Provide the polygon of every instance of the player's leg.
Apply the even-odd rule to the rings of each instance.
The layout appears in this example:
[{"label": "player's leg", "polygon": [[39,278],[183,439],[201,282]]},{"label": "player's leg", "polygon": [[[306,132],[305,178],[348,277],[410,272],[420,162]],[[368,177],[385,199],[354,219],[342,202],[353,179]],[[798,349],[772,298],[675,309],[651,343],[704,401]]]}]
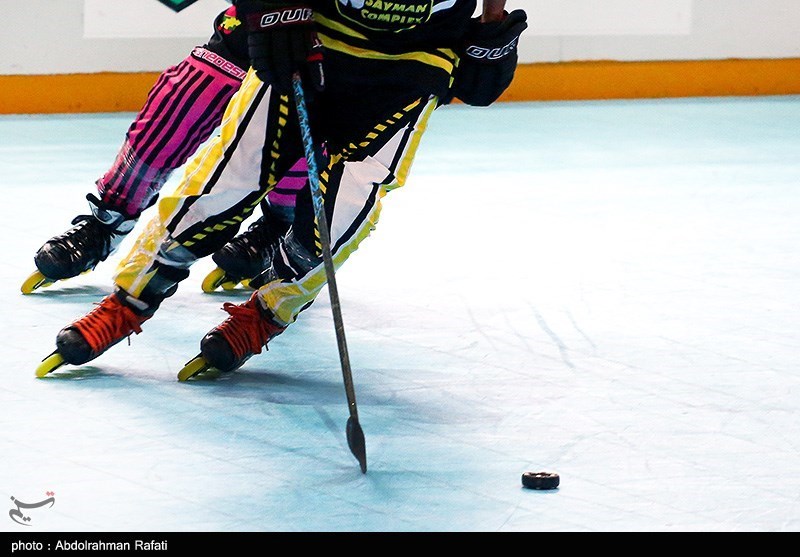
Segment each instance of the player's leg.
[{"label": "player's leg", "polygon": [[149,92],[146,101],[127,131],[124,141],[110,169],[96,183],[97,195],[88,194],[90,213],[76,217],[68,231],[47,241],[37,252],[34,261],[40,273],[51,281],[69,278],[92,269],[116,250],[122,240],[132,229],[143,211],[153,203],[160,190],[175,169],[183,165],[220,124],[225,107],[239,87],[249,65],[246,47],[246,31],[233,16],[232,8],[216,18],[214,35],[206,45],[197,47],[180,63],[164,71]]},{"label": "player's leg", "polygon": [[[324,205],[329,226],[334,267],[338,269],[376,227],[386,193],[404,184],[429,117],[437,105],[437,97],[407,100],[381,120],[373,121],[364,135],[346,137],[346,141],[338,141],[334,132],[323,127],[326,137],[332,137],[334,148],[329,145],[328,164],[320,172],[320,187],[324,194]],[[222,308],[231,315],[206,335],[201,342],[201,358],[192,361],[187,367],[191,369],[196,360],[203,360],[207,366],[223,371],[230,371],[239,367],[297,319],[298,315],[312,304],[326,283],[327,279],[322,259],[322,248],[311,198],[309,194],[298,197],[293,226],[281,240],[278,252],[271,265],[257,280],[261,287],[242,305],[226,304]],[[200,365],[193,371],[203,371]]]}]

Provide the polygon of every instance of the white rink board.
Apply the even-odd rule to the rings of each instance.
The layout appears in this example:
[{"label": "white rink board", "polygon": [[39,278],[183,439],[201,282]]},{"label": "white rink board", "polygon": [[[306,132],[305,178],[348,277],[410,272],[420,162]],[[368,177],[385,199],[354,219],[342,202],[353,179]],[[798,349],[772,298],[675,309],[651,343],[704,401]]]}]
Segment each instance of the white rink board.
[{"label": "white rink board", "polygon": [[166,38],[189,38],[210,36],[213,29],[212,22],[219,13],[231,4],[223,0],[201,0],[177,13],[156,0],[83,0],[83,37],[87,39]]},{"label": "white rink board", "polygon": [[527,0],[524,4],[529,17],[529,30],[525,32],[530,35],[547,36],[605,36],[634,35],[649,36],[672,35],[687,35],[691,32],[693,0]]}]

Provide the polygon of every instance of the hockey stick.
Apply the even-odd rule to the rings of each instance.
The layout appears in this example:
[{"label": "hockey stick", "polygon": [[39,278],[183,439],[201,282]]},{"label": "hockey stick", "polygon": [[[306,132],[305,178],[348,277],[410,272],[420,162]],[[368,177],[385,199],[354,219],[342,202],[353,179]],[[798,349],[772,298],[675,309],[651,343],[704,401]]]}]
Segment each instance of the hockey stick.
[{"label": "hockey stick", "polygon": [[304,92],[300,75],[296,72],[293,76],[293,90],[308,168],[308,175],[311,188],[313,205],[321,241],[323,258],[334,321],[341,365],[350,415],[346,425],[346,435],[349,448],[359,462],[362,473],[366,473],[367,469],[365,438],[359,422],[355,394],[338,293],[335,278],[335,270],[331,252],[330,237],[319,182],[316,153],[311,133]]}]

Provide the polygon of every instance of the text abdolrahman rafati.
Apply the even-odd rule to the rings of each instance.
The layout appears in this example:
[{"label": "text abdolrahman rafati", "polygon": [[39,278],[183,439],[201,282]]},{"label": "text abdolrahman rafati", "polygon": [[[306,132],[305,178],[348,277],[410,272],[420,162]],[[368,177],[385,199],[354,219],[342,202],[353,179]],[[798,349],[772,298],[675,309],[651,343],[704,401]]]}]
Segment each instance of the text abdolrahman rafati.
[{"label": "text abdolrahman rafati", "polygon": [[41,550],[92,551],[165,551],[168,549],[167,540],[148,540],[116,541],[81,540],[65,540],[59,539],[54,542],[12,542],[12,553],[16,550]]},{"label": "text abdolrahman rafati", "polygon": [[162,551],[167,550],[167,541],[147,540],[143,540],[135,539],[132,543],[127,541],[100,541],[78,540],[66,541],[68,540],[58,540],[55,544],[54,550],[76,550],[91,551],[95,550],[128,551],[132,550],[153,551]]}]

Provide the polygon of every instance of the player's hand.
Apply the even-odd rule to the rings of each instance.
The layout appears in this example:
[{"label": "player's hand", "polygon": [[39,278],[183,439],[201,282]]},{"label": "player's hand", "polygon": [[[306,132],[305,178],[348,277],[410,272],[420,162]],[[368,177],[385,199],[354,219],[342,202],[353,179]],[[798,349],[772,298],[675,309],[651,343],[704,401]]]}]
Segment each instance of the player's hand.
[{"label": "player's hand", "polygon": [[511,83],[518,63],[518,43],[522,32],[528,27],[526,11],[518,9],[506,14],[505,18],[498,21],[482,22],[479,17],[473,18],[460,58],[460,62],[455,74],[452,94],[467,104],[478,106],[487,106],[495,102]]},{"label": "player's hand", "polygon": [[246,22],[248,30],[248,48],[251,64],[257,75],[263,81],[271,84],[279,93],[288,94],[291,90],[292,75],[299,70],[306,81],[310,81],[317,90],[324,89],[324,75],[322,71],[322,46],[317,36],[313,20],[313,13],[310,7],[302,2],[266,2],[258,0],[237,2],[237,9]]}]

